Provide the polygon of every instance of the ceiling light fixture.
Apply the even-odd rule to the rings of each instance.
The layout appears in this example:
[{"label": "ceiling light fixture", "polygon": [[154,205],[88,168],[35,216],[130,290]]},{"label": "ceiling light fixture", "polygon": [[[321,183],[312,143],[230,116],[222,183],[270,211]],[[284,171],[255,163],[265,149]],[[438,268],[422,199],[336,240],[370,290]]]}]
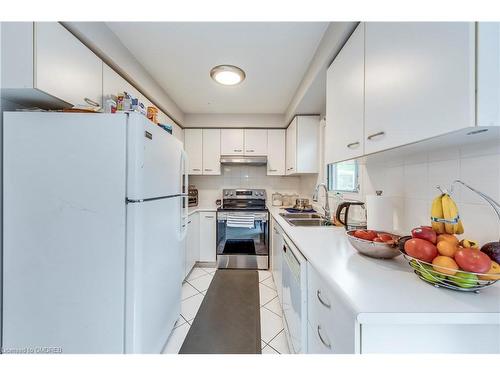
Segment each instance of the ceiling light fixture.
[{"label": "ceiling light fixture", "polygon": [[231,86],[236,85],[240,83],[244,80],[246,76],[244,71],[240,68],[232,65],[218,65],[211,69],[210,74],[211,78],[216,82],[223,85]]}]

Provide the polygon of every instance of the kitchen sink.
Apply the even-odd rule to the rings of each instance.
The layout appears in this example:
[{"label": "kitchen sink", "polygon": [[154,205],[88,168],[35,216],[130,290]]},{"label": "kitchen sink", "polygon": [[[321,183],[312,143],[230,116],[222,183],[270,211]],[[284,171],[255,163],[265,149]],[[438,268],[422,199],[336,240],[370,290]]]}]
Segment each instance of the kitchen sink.
[{"label": "kitchen sink", "polygon": [[287,219],[287,221],[290,225],[297,226],[327,226],[332,224],[327,220],[323,219],[318,219],[312,218],[314,219]]},{"label": "kitchen sink", "polygon": [[293,219],[323,219],[323,216],[319,214],[315,213],[280,213],[280,215],[286,219],[286,218]]}]

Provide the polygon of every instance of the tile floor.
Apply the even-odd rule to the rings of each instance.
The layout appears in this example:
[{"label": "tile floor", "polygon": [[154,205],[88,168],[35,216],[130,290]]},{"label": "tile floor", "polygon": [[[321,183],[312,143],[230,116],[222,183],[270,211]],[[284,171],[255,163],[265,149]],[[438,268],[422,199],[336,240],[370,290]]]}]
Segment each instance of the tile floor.
[{"label": "tile floor", "polygon": [[[289,351],[283,327],[281,306],[278,301],[276,289],[271,272],[267,271],[259,271],[259,277],[260,312],[261,324],[261,340],[262,354],[288,354]],[[173,354],[178,353],[201,304],[217,268],[197,267],[191,271],[183,285],[182,290],[181,316],[177,322],[175,327],[164,350],[165,354]]]}]

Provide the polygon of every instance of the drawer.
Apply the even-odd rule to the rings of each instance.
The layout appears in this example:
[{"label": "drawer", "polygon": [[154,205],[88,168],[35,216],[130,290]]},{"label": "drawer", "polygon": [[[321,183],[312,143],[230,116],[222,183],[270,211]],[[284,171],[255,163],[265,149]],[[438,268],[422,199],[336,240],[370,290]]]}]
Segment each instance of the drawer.
[{"label": "drawer", "polygon": [[318,340],[324,341],[326,346],[330,344],[332,353],[346,354],[355,352],[355,334],[356,314],[346,302],[338,296],[318,274],[316,270],[308,263],[308,318],[311,334],[316,336]]},{"label": "drawer", "polygon": [[316,326],[314,328],[308,321],[308,335],[307,333],[308,341],[308,346],[307,346],[309,354],[333,354],[332,346],[330,342],[328,341],[329,339],[321,329]]}]

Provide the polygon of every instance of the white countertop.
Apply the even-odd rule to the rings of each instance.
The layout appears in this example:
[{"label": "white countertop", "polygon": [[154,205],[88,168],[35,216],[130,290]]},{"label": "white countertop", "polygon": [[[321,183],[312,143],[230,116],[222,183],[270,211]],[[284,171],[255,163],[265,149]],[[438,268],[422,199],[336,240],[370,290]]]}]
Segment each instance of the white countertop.
[{"label": "white countertop", "polygon": [[212,211],[212,212],[217,210],[217,207],[213,206],[205,205],[200,205],[202,206],[189,207],[188,210],[188,216],[192,214],[197,212],[201,212]]},{"label": "white countertop", "polygon": [[344,228],[334,227],[296,227],[290,225],[278,214],[284,210],[270,206],[269,211],[291,240],[320,275],[338,295],[342,295],[345,300],[358,315],[358,320],[370,319],[379,314],[387,316],[394,312],[400,320],[402,313],[407,313],[409,318],[414,313],[427,313],[425,319],[439,319],[439,314],[433,317],[432,313],[440,314],[445,313],[448,318],[452,312],[457,320],[464,312],[482,321],[487,318],[500,325],[500,282],[482,291],[478,294],[453,291],[434,287],[422,281],[415,275],[405,259],[401,256],[391,260],[378,260],[361,255],[351,246],[346,237]]}]

